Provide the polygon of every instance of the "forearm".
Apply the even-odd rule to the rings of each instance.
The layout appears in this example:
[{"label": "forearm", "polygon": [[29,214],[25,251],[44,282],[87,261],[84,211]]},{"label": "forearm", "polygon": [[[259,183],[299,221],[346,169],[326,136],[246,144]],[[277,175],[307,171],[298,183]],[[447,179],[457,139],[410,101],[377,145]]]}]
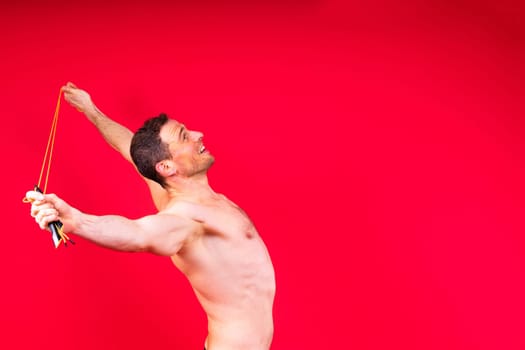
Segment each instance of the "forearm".
[{"label": "forearm", "polygon": [[112,215],[98,216],[79,213],[76,220],[75,228],[73,233],[97,244],[112,249],[122,251],[129,251],[136,252],[145,250],[145,242],[144,235],[141,233],[139,225],[134,221],[121,216]]},{"label": "forearm", "polygon": [[129,150],[133,133],[127,128],[109,118],[104,114],[93,104],[91,108],[85,110],[84,113],[86,116],[96,127],[105,140],[116,150],[124,156],[124,158],[131,162],[131,158]]}]

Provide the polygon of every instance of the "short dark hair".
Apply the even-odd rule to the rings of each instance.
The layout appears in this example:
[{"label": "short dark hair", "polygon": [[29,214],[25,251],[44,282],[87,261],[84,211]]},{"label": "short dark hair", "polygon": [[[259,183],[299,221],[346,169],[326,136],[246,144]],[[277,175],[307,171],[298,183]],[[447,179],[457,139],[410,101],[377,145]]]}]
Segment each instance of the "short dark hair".
[{"label": "short dark hair", "polygon": [[172,159],[167,144],[163,142],[160,136],[160,129],[168,120],[166,113],[161,114],[145,121],[143,125],[134,135],[131,141],[130,150],[130,154],[133,161],[141,175],[158,183],[163,187],[166,185],[165,180],[158,173],[155,167],[158,162],[167,159]]}]

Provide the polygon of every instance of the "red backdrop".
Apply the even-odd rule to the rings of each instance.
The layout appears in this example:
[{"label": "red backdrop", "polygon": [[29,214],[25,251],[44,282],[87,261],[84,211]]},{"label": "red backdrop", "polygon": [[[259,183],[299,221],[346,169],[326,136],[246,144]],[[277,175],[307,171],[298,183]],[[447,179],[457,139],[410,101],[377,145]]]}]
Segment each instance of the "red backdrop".
[{"label": "red backdrop", "polygon": [[[319,1],[293,2],[162,2],[153,0],[135,3],[56,3],[44,6],[31,1],[0,8],[0,98],[4,128],[1,136],[4,222],[1,250],[0,347],[6,349],[201,349],[206,332],[205,317],[184,278],[166,258],[108,251],[78,238],[76,247],[53,249],[50,237],[36,227],[22,198],[37,180],[59,87],[69,79],[89,91],[101,109],[118,121],[135,130],[145,118],[164,112],[205,133],[205,143],[217,160],[209,175],[212,186],[242,206],[251,216],[270,249],[277,275],[274,349],[525,349],[524,215],[525,135],[524,123],[525,37],[524,12],[518,1],[412,1],[407,3],[376,1],[358,4]],[[146,189],[130,165],[108,147],[88,121],[66,104],[61,111],[49,188],[84,211],[95,214],[120,214],[135,218],[154,211]]]}]

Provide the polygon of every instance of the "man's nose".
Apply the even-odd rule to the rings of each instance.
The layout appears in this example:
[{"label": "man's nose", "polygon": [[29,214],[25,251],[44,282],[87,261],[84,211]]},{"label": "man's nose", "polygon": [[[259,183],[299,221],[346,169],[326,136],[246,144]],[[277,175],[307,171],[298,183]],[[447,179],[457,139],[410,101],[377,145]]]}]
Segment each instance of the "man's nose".
[{"label": "man's nose", "polygon": [[200,140],[203,138],[203,133],[202,133],[198,131],[191,131],[193,140],[199,141]]}]

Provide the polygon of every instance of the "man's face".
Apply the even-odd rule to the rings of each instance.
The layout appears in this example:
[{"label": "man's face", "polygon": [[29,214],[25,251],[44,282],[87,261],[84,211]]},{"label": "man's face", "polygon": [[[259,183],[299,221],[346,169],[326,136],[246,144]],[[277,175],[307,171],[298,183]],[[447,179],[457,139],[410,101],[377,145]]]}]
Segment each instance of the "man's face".
[{"label": "man's face", "polygon": [[214,158],[204,146],[202,140],[203,134],[199,132],[189,130],[182,124],[174,120],[170,119],[167,123],[163,125],[160,132],[160,136],[163,141],[168,144],[170,154],[177,167],[177,171],[178,175],[187,176],[191,176],[195,174],[207,171],[214,162]]}]

